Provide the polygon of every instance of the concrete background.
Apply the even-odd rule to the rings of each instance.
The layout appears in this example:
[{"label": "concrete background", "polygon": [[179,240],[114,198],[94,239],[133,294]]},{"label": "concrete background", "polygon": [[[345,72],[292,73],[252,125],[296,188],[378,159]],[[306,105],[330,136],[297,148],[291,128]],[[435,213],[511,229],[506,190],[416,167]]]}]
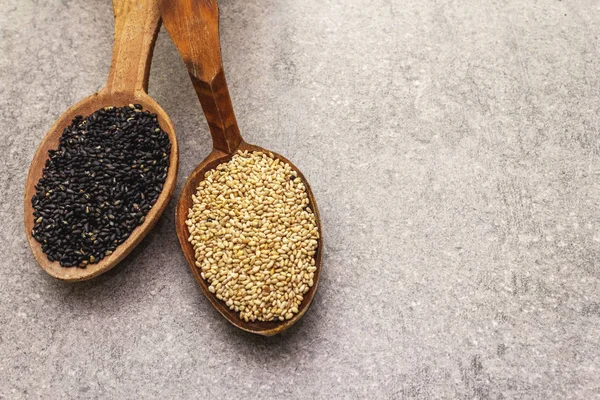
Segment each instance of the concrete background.
[{"label": "concrete background", "polygon": [[[600,82],[600,3],[595,0],[253,0],[220,2],[224,62],[240,127],[247,140],[286,155],[306,174],[318,200],[326,241],[321,284],[312,309],[294,329],[277,338],[258,338],[235,329],[210,307],[192,278],[175,237],[173,200],[154,231],[118,268],[88,283],[64,284],[49,277],[37,266],[26,243],[22,220],[22,194],[29,162],[44,133],[67,107],[103,86],[109,67],[112,42],[112,12],[109,0],[1,0],[0,5],[0,104],[1,166],[0,393],[0,398],[66,398],[485,399],[600,399]],[[180,177],[175,200],[189,172],[211,149],[206,123],[181,60],[163,30],[156,48],[149,91],[172,117],[181,145]]]}]

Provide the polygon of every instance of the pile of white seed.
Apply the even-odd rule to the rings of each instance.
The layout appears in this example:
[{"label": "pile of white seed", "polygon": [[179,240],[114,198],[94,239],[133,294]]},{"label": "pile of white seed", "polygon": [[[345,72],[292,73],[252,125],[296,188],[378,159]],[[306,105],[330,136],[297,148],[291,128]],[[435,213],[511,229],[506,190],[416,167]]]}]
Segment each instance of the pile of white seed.
[{"label": "pile of white seed", "polygon": [[240,313],[240,318],[246,321],[269,321],[291,319],[297,311],[305,293],[312,287],[316,269],[314,256],[317,249],[319,236],[314,214],[310,207],[306,187],[289,164],[281,161],[268,152],[237,152],[231,160],[206,173],[199,185],[186,221],[189,231],[189,240],[194,247],[197,267],[201,269],[201,275],[209,284],[209,291],[213,293],[231,309]]}]

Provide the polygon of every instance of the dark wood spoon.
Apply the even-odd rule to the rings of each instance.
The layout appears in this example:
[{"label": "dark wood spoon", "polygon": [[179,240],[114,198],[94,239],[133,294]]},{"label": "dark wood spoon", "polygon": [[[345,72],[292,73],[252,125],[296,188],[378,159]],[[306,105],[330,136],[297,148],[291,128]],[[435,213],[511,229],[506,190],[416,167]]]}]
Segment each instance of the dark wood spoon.
[{"label": "dark wood spoon", "polygon": [[[194,265],[196,261],[193,246],[188,240],[189,233],[186,223],[188,211],[192,206],[192,197],[200,181],[205,178],[205,173],[222,163],[229,161],[238,150],[270,152],[260,147],[246,143],[240,135],[227,86],[222,64],[219,34],[219,12],[216,0],[158,0],[164,25],[183,58],[208,122],[213,142],[213,151],[195,169],[187,180],[180,196],[176,211],[176,229],[181,246],[195,279],[210,302],[230,323],[243,330],[261,335],[268,336],[283,332],[299,320],[309,308],[317,288],[321,270],[322,240],[320,238],[315,256],[316,270],[314,274],[314,284],[305,295],[298,312],[289,320],[273,322],[245,322],[235,311],[228,308],[226,304],[209,291],[207,282],[201,277],[199,268]],[[287,163],[297,172],[307,189],[310,206],[314,212],[320,237],[321,237],[321,224],[315,199],[306,179],[298,169],[288,160],[280,155],[271,152],[274,156]]]},{"label": "dark wood spoon", "polygon": [[[114,16],[114,43],[112,61],[106,86],[98,92],[82,100],[64,112],[50,129],[37,149],[30,167],[25,189],[24,210],[24,220],[27,237],[34,256],[42,268],[53,277],[66,281],[80,281],[90,279],[111,269],[136,247],[155,224],[167,205],[175,187],[178,167],[178,148],[174,128],[168,115],[147,93],[152,54],[160,25],[160,15],[156,0],[113,0]],[[94,264],[90,264],[84,269],[73,267],[69,268],[61,267],[57,261],[50,262],[42,251],[40,243],[33,238],[31,233],[34,226],[33,208],[31,200],[36,191],[35,186],[41,177],[48,155],[48,150],[56,149],[63,131],[77,115],[86,116],[101,108],[109,106],[123,106],[136,103],[142,105],[144,110],[157,114],[158,123],[167,134],[171,143],[170,166],[161,194],[145,218],[145,222],[134,230],[126,241],[117,247],[113,253]]]}]

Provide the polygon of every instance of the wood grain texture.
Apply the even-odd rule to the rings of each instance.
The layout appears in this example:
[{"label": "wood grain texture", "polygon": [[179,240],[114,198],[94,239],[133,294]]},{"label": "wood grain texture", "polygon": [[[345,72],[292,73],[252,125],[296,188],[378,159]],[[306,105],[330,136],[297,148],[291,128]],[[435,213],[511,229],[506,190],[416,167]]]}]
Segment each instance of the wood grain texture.
[{"label": "wood grain texture", "polygon": [[114,18],[115,29],[112,61],[106,88],[111,93],[129,93],[142,90],[147,92],[153,50],[160,27],[160,14],[155,0],[113,0]]},{"label": "wood grain texture", "polygon": [[164,25],[175,43],[186,65],[194,87],[208,122],[215,148],[229,154],[238,147],[242,140],[237,124],[222,65],[219,35],[219,14],[216,0],[164,0],[159,2]]},{"label": "wood grain texture", "polygon": [[[98,92],[82,100],[64,112],[50,129],[40,144],[31,163],[26,183],[24,203],[24,218],[26,234],[33,254],[41,267],[50,275],[63,281],[80,281],[90,279],[111,269],[136,247],[155,224],[167,205],[175,186],[178,168],[178,147],[174,129],[170,118],[160,106],[146,93],[147,89],[152,53],[160,25],[160,17],[155,0],[114,0],[115,22],[115,39],[112,62],[106,86]],[[50,262],[42,251],[41,245],[30,235],[34,225],[33,210],[31,200],[36,191],[35,186],[41,177],[48,155],[48,151],[57,148],[62,133],[76,115],[86,116],[101,108],[109,106],[124,106],[133,103],[140,103],[145,110],[156,114],[160,126],[167,133],[171,143],[170,166],[161,194],[147,215],[144,223],[136,228],[125,242],[120,245],[113,253],[95,264],[88,265],[85,269],[61,267],[58,262]]]},{"label": "wood grain texture", "polygon": [[285,331],[297,322],[307,311],[315,295],[320,277],[323,243],[320,218],[315,198],[305,177],[291,162],[282,156],[274,153],[274,156],[287,163],[296,171],[306,187],[310,205],[314,212],[320,237],[315,255],[316,268],[313,287],[305,294],[298,313],[290,320],[271,322],[256,321],[246,322],[240,318],[238,313],[231,309],[208,290],[208,284],[200,275],[200,270],[195,264],[195,253],[192,245],[188,240],[189,234],[186,222],[188,211],[192,206],[192,195],[207,172],[224,162],[228,162],[236,151],[269,151],[260,147],[246,143],[240,135],[226,81],[221,59],[218,19],[218,7],[215,0],[159,0],[161,15],[166,29],[179,51],[186,65],[191,79],[208,121],[213,141],[213,151],[195,169],[187,180],[181,193],[176,210],[176,228],[179,241],[190,268],[203,293],[213,306],[233,325],[243,330],[265,336],[271,336]]}]

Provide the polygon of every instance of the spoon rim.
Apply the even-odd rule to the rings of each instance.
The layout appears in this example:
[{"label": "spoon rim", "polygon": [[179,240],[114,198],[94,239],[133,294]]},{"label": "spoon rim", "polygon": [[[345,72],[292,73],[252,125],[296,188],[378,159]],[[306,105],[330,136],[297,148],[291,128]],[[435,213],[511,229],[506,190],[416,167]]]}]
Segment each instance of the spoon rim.
[{"label": "spoon rim", "polygon": [[[163,108],[143,90],[136,90],[132,92],[112,92],[105,88],[79,101],[63,112],[44,136],[37,148],[30,165],[24,191],[24,227],[30,248],[39,266],[52,277],[67,282],[76,282],[91,279],[113,268],[138,246],[145,236],[151,231],[166,208],[173,194],[177,180],[179,155],[177,138],[171,119]],[[167,133],[171,146],[167,175],[160,194],[155,203],[145,216],[145,221],[131,232],[127,239],[116,248],[113,253],[103,258],[95,264],[88,264],[85,268],[73,267],[62,267],[58,261],[50,262],[41,249],[41,245],[31,234],[34,225],[33,210],[31,200],[36,191],[35,187],[40,179],[48,157],[48,150],[56,149],[59,140],[64,130],[71,122],[76,115],[89,116],[94,112],[104,107],[121,107],[136,103],[142,105],[144,111],[156,113],[160,127]]]},{"label": "spoon rim", "polygon": [[[178,199],[175,218],[177,235],[183,252],[193,276],[204,295],[215,309],[230,323],[236,327],[247,332],[264,336],[272,336],[284,332],[300,320],[312,304],[320,279],[322,267],[323,239],[320,215],[314,195],[306,178],[298,168],[290,161],[279,154],[255,145],[251,145],[242,140],[239,146],[230,154],[214,149],[193,171],[186,180]],[[247,322],[239,317],[239,312],[229,309],[224,301],[218,299],[215,294],[208,290],[208,284],[200,274],[200,269],[195,265],[196,261],[193,247],[188,240],[189,232],[186,223],[189,207],[185,204],[191,204],[191,193],[195,193],[198,183],[202,180],[205,173],[218,165],[229,161],[237,152],[246,150],[250,152],[259,151],[272,154],[277,158],[287,163],[296,171],[306,187],[309,200],[309,204],[313,211],[317,225],[319,236],[317,249],[314,257],[316,269],[313,281],[313,285],[305,295],[299,307],[299,311],[291,319],[282,321],[261,321]]]}]

